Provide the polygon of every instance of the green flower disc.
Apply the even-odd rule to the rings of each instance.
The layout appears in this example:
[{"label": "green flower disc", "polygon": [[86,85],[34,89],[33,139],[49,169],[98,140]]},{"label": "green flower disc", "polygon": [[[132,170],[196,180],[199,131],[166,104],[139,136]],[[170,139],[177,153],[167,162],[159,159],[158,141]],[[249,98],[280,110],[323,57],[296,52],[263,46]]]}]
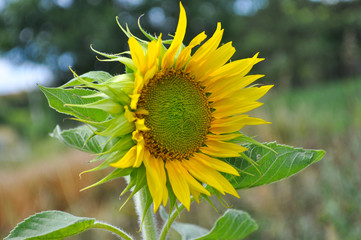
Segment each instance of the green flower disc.
[{"label": "green flower disc", "polygon": [[162,158],[165,160],[169,159],[172,160],[176,159],[181,160],[189,157],[203,145],[205,137],[209,130],[211,119],[210,107],[205,93],[202,87],[191,77],[181,71],[168,70],[165,72],[161,72],[154,76],[142,90],[138,104],[138,109],[144,109],[148,111],[148,115],[141,115],[145,120],[145,124],[150,130],[143,133],[145,141],[145,146],[154,156]]}]

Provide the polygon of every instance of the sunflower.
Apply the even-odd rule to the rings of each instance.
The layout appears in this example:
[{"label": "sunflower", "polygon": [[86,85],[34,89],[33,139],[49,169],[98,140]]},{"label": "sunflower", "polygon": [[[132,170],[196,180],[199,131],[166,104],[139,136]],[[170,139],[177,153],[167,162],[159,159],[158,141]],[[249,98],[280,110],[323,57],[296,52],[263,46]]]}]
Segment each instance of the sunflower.
[{"label": "sunflower", "polygon": [[[203,32],[196,36],[186,47],[183,43],[187,22],[185,10],[180,2],[180,15],[174,39],[164,41],[161,35],[155,37],[148,34],[138,25],[149,41],[141,40],[119,25],[129,38],[128,42],[130,51],[116,55],[98,53],[109,58],[108,61],[119,61],[126,66],[126,73],[114,77],[105,82],[95,83],[79,79],[86,87],[98,90],[97,96],[104,98],[96,103],[77,106],[88,108],[100,108],[110,113],[110,118],[102,123],[82,120],[94,128],[94,133],[112,140],[113,145],[99,155],[106,158],[105,164],[114,168],[130,170],[131,174],[145,174],[147,182],[138,184],[149,189],[156,212],[162,202],[165,207],[171,195],[175,196],[189,211],[192,196],[198,203],[200,195],[206,197],[215,192],[226,193],[239,197],[235,189],[222,173],[230,174],[239,176],[239,171],[221,158],[239,157],[247,148],[237,143],[237,139],[243,135],[238,131],[246,125],[255,125],[269,123],[261,119],[250,117],[244,113],[263,105],[258,101],[273,85],[246,87],[264,75],[247,75],[253,66],[262,60],[257,54],[250,58],[229,62],[235,51],[231,41],[220,46],[223,30],[219,22],[213,35],[201,45],[208,36]],[[197,51],[191,51],[197,46]],[[133,182],[131,186],[138,185]]]}]

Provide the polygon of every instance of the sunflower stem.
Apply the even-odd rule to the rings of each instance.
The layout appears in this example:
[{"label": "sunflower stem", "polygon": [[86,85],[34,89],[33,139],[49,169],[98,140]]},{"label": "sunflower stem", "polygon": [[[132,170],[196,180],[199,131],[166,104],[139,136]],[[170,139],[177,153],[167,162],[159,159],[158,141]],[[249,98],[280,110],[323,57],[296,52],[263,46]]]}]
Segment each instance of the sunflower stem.
[{"label": "sunflower stem", "polygon": [[146,203],[146,190],[147,189],[143,188],[137,192],[134,197],[134,201],[137,215],[138,215],[138,218],[140,226],[140,230],[142,234],[143,239],[146,240],[156,240],[157,238],[157,234],[156,221],[154,216],[151,210],[149,209],[148,208],[146,212],[144,212]]},{"label": "sunflower stem", "polygon": [[166,240],[167,235],[172,224],[175,220],[177,216],[179,216],[181,212],[185,209],[185,206],[182,204],[180,204],[177,209],[174,209],[174,210],[163,227],[160,234],[159,240]]}]

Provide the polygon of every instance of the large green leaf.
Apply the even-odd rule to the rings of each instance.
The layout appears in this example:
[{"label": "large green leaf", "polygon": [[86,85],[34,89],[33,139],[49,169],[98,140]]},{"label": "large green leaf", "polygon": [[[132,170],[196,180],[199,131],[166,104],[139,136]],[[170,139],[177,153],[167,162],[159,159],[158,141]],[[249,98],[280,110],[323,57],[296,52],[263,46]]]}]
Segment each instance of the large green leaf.
[{"label": "large green leaf", "polygon": [[65,144],[69,146],[77,149],[83,151],[96,154],[101,153],[103,148],[108,140],[108,138],[97,135],[94,135],[90,128],[84,125],[71,129],[62,131],[58,125],[50,135],[56,138]]},{"label": "large green leaf", "polygon": [[36,238],[37,239],[60,239],[80,233],[90,228],[94,224],[95,220],[94,218],[77,217],[67,213],[59,211],[48,211],[44,212],[38,213],[26,219],[22,222],[18,224],[4,240],[16,240]]},{"label": "large green leaf", "polygon": [[116,234],[125,239],[131,239],[131,237],[121,230],[103,222],[98,222],[95,218],[78,217],[65,212],[57,211],[44,211],[46,212],[41,212],[29,217],[22,222],[17,225],[4,240],[46,239],[61,240],[65,238],[85,231],[91,228],[98,228],[107,230]]},{"label": "large green leaf", "polygon": [[240,176],[237,176],[226,174],[226,178],[231,182],[235,189],[241,189],[254,187],[275,182],[288,177],[302,170],[308,166],[320,160],[326,152],[322,150],[310,150],[283,145],[273,142],[264,144],[267,148],[253,144],[246,146],[248,149],[245,153],[246,156],[257,162],[259,171],[245,159],[241,158],[226,158],[225,160],[233,166],[250,174],[241,173]]},{"label": "large green leaf", "polygon": [[103,99],[99,97],[85,98],[81,96],[88,96],[97,93],[97,91],[85,89],[72,89],[52,88],[48,88],[39,86],[42,91],[45,95],[48,100],[50,107],[62,113],[72,115],[81,119],[91,121],[101,122],[106,120],[109,115],[109,113],[99,109],[81,108],[79,107],[67,106],[67,104],[86,104],[95,102]]},{"label": "large green leaf", "polygon": [[223,216],[218,219],[213,227],[209,233],[200,237],[194,240],[217,240],[224,239],[231,240],[242,239],[247,236],[251,233],[258,229],[258,225],[256,223],[246,212],[239,210],[232,209],[228,209]]}]

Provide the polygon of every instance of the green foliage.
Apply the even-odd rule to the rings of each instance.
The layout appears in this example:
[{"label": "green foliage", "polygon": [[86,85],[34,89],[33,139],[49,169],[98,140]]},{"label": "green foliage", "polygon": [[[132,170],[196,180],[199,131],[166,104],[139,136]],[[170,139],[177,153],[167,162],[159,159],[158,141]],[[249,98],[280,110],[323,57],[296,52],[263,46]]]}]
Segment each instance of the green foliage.
[{"label": "green foliage", "polygon": [[[182,236],[182,240],[213,240],[222,239],[233,240],[242,239],[258,229],[258,226],[254,220],[245,212],[239,210],[233,209],[228,209],[216,222],[213,227],[210,231],[206,229],[193,224],[174,222],[172,228]],[[160,209],[160,214],[163,220],[168,220],[167,214],[163,208]]]},{"label": "green foliage", "polygon": [[197,240],[208,240],[227,239],[231,240],[242,239],[247,236],[254,231],[258,229],[258,226],[254,220],[245,212],[238,210],[232,209],[228,209],[224,214],[224,215],[217,220],[214,226],[209,233],[196,239]]},{"label": "green foliage", "polygon": [[88,72],[79,76],[74,77],[74,78],[65,84],[61,86],[62,88],[74,86],[78,85],[82,85],[82,82],[78,80],[80,78],[86,81],[91,82],[95,82],[100,83],[104,82],[112,77],[113,76],[108,73],[103,71],[92,71]]},{"label": "green foliage", "polygon": [[109,114],[103,110],[95,109],[90,109],[68,106],[65,104],[84,104],[93,103],[102,99],[100,97],[84,98],[82,97],[92,95],[98,92],[93,90],[83,89],[68,89],[54,88],[50,88],[39,86],[42,91],[48,99],[49,105],[51,107],[57,111],[65,114],[69,114],[77,117],[83,120],[97,121],[100,122],[106,120]]},{"label": "green foliage", "polygon": [[302,170],[313,163],[317,162],[324,156],[325,152],[322,150],[305,150],[301,148],[295,148],[290,146],[282,145],[273,142],[271,143],[264,143],[265,147],[254,144],[247,145],[248,150],[244,153],[247,157],[254,160],[258,166],[254,167],[250,162],[245,159],[239,158],[229,158],[225,160],[237,169],[239,169],[249,174],[240,174],[240,176],[236,176],[227,174],[227,178],[236,189],[242,189],[249,188],[272,183],[288,177]]},{"label": "green foliage", "polygon": [[60,239],[80,233],[90,228],[94,224],[95,220],[94,218],[77,217],[67,213],[58,211],[46,211],[33,215],[17,225],[17,227],[3,240],[18,240],[35,238],[36,239]]},{"label": "green foliage", "polygon": [[68,213],[59,211],[43,211],[45,212],[38,213],[26,219],[22,222],[18,224],[4,240],[15,240],[38,239],[49,239],[60,240],[70,236],[78,234],[92,228],[101,228],[113,232],[126,239],[131,239],[127,234],[116,228],[108,224],[99,222],[93,218],[80,217],[74,216]]},{"label": "green foliage", "polygon": [[108,139],[104,137],[98,135],[94,135],[94,134],[88,126],[84,125],[76,128],[62,131],[58,125],[51,134],[52,137],[56,138],[63,143],[71,147],[87,152],[97,154],[101,153],[104,146]]}]

